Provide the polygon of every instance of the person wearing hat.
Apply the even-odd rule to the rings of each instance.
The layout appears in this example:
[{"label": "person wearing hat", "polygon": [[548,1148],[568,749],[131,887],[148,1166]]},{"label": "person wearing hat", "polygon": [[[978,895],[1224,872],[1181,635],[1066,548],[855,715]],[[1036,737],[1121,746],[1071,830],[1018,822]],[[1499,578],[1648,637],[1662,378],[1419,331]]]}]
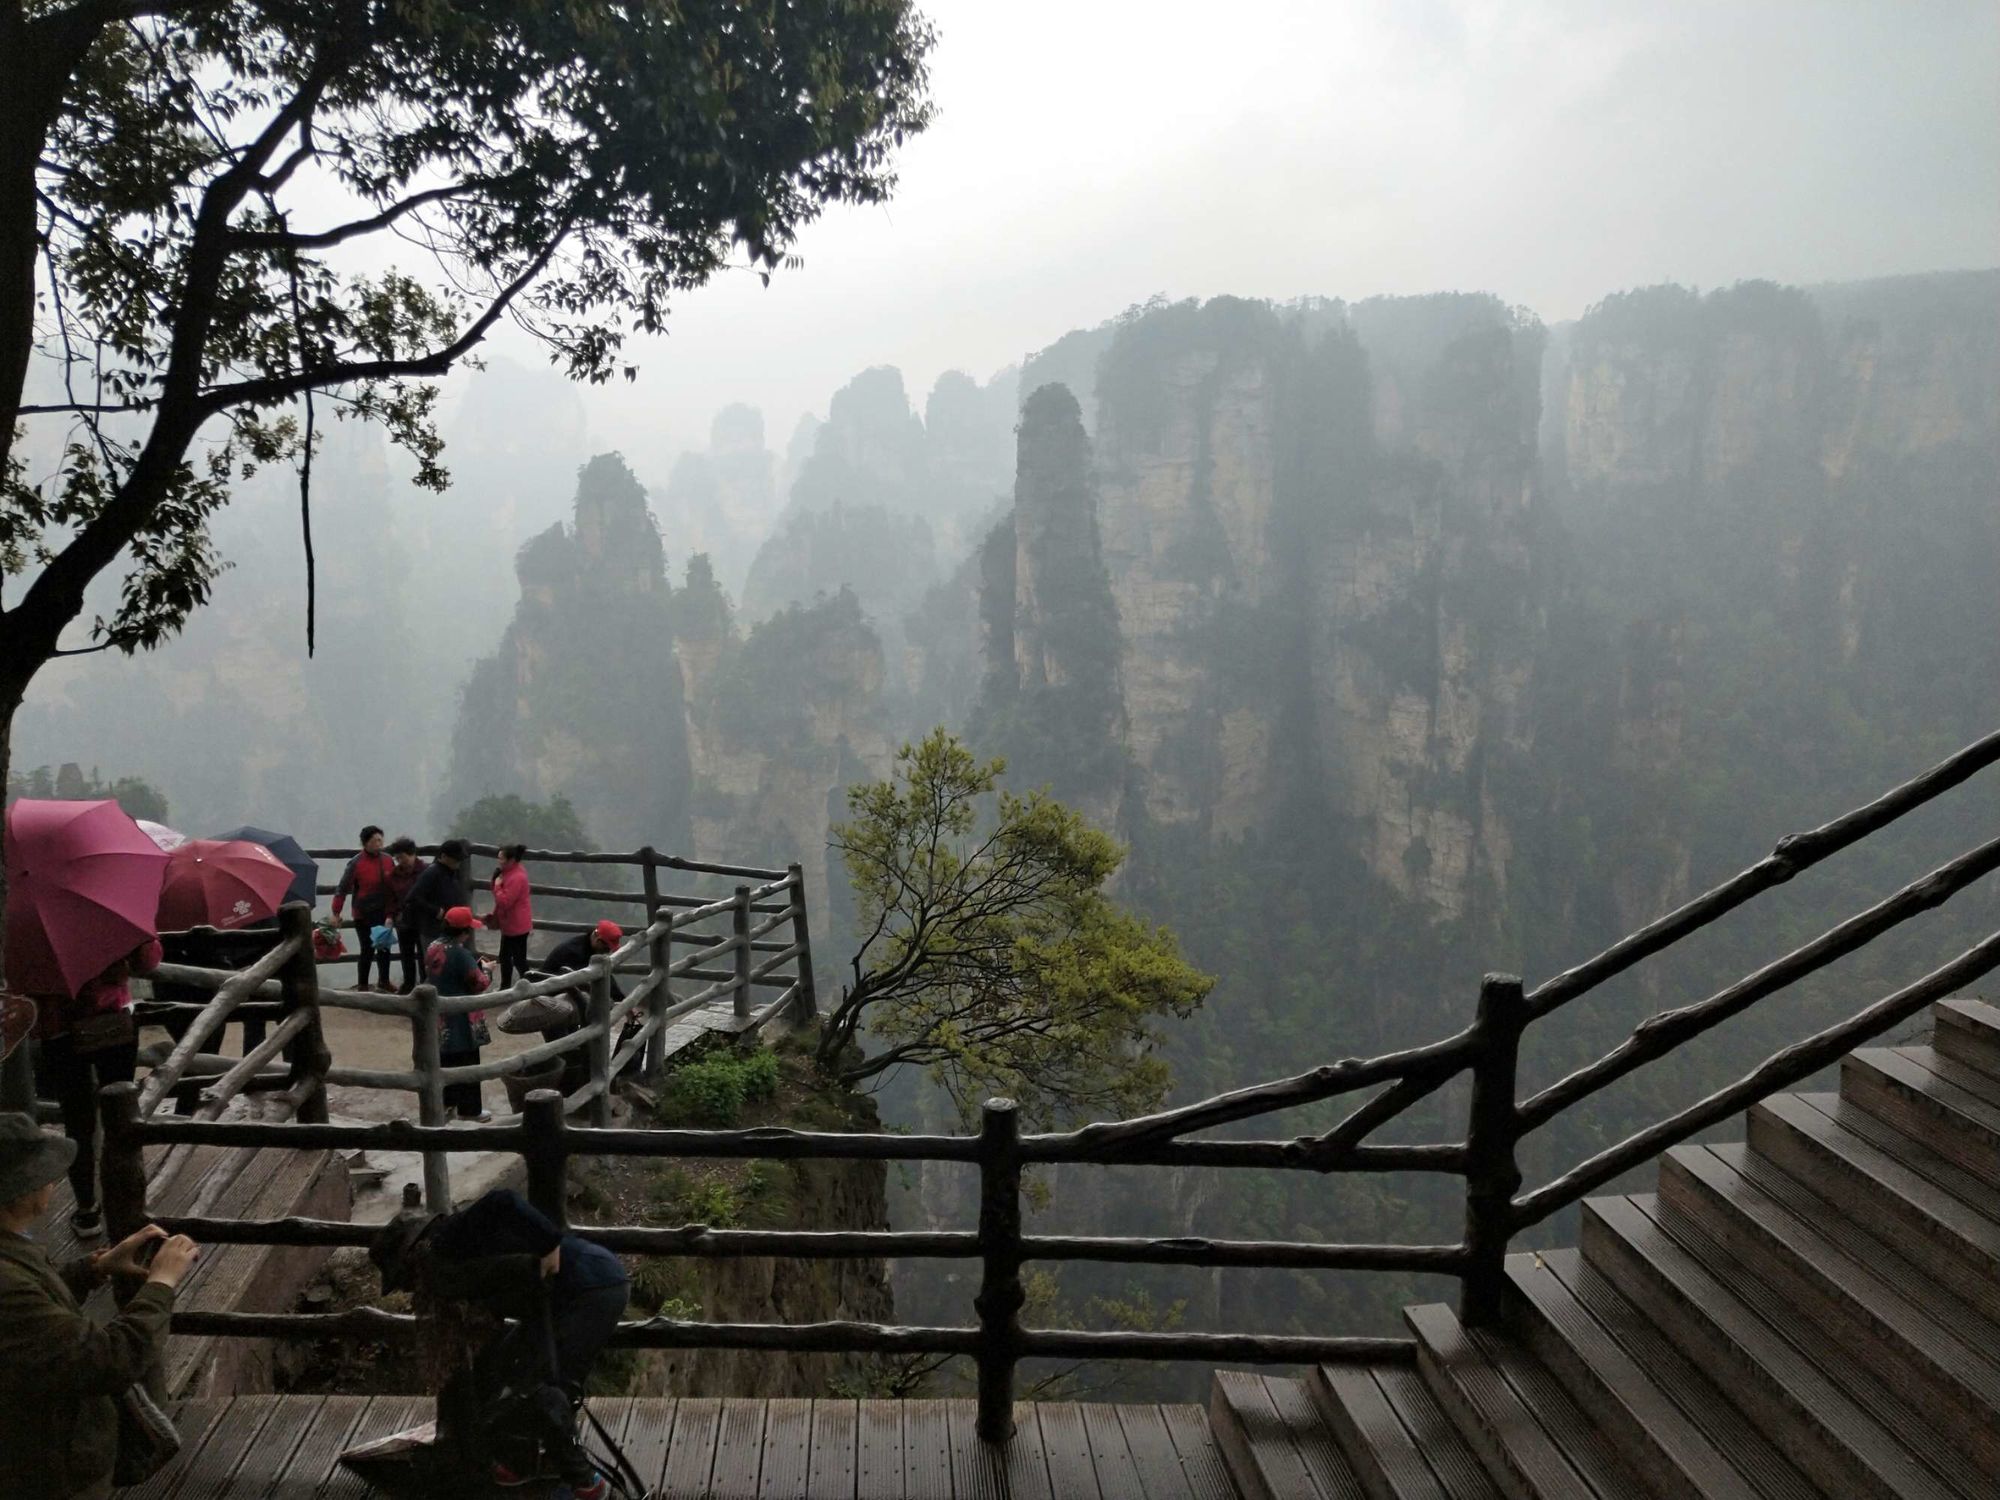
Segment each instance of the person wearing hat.
[{"label": "person wearing hat", "polygon": [[[585,1024],[584,991],[572,990],[518,1001],[501,1022],[502,1031],[538,1030],[546,1043],[567,1036]],[[586,969],[594,957],[612,953],[623,941],[622,930],[616,922],[602,918],[587,932],[574,935],[552,948],[538,968],[553,977]],[[567,1096],[583,1086],[590,1076],[587,1049],[576,1048],[562,1055],[563,1071],[558,1087]],[[610,986],[614,1002],[624,1000],[623,989],[614,975]],[[642,1019],[635,1014],[627,1020],[628,1029],[635,1029]]]},{"label": "person wearing hat", "polygon": [[627,1308],[631,1284],[617,1255],[556,1225],[517,1192],[495,1188],[464,1208],[442,1215],[424,1213],[406,1196],[406,1208],[376,1232],[368,1250],[385,1292],[410,1291],[421,1310],[437,1312],[441,1301],[468,1304],[514,1322],[458,1366],[438,1396],[439,1443],[461,1460],[486,1465],[494,1482],[509,1488],[542,1476],[567,1482],[577,1500],[598,1500],[609,1487],[574,1439],[587,1377]]},{"label": "person wearing hat", "polygon": [[[118,1395],[155,1374],[178,1286],[199,1255],[194,1241],[150,1225],[121,1241],[57,1268],[29,1232],[46,1212],[55,1188],[77,1155],[76,1142],[45,1134],[25,1113],[0,1114],[0,1495],[65,1497],[69,1500],[98,1500],[110,1496],[118,1442]],[[141,1284],[117,1315],[101,1325],[82,1313],[82,1300],[102,1281],[111,1278]]]},{"label": "person wearing hat", "polygon": [[[463,903],[443,912],[441,934],[426,948],[425,971],[429,982],[435,986],[441,999],[483,994],[492,982],[488,962],[473,949],[474,933],[484,926]],[[469,1066],[480,1061],[480,1049],[471,1013],[459,1013],[440,1018],[440,1063],[442,1067]],[[444,1089],[444,1104],[460,1118],[486,1122],[493,1117],[483,1106],[479,1081],[449,1084]]]}]

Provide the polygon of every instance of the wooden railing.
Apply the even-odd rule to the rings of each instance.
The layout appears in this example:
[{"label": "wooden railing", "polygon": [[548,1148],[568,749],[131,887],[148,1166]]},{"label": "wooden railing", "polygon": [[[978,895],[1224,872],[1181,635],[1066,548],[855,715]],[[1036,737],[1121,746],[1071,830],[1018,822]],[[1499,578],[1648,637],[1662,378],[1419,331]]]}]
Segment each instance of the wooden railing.
[{"label": "wooden railing", "polygon": [[[537,893],[595,900],[629,899],[644,903],[649,922],[583,970],[469,996],[441,997],[434,986],[420,983],[409,995],[347,991],[325,986],[311,957],[312,912],[302,902],[283,907],[277,946],[240,972],[163,963],[154,978],[215,991],[171,1052],[147,1077],[136,1106],[143,1119],[184,1087],[197,1057],[213,1072],[222,1062],[200,1050],[246,1002],[275,998],[284,1004],[276,1031],[200,1091],[197,1118],[213,1119],[240,1093],[272,1082],[260,1070],[308,1030],[318,1039],[321,1010],[344,1009],[404,1019],[411,1028],[412,1067],[386,1071],[340,1065],[318,1040],[317,1051],[293,1064],[302,1076],[290,1104],[310,1094],[317,1108],[298,1117],[324,1122],[324,1085],[412,1092],[421,1125],[445,1125],[445,1087],[532,1072],[581,1049],[587,1052],[588,1076],[563,1102],[565,1110],[589,1109],[592,1125],[608,1126],[613,1085],[626,1072],[657,1073],[671,1023],[726,998],[733,1008],[737,1035],[755,1033],[780,1014],[808,1018],[817,1011],[804,880],[797,864],[783,871],[698,863],[643,850],[634,855],[571,854],[530,856],[545,861],[638,864],[648,889],[632,894],[543,887]],[[447,1068],[440,1060],[439,1026],[446,1017],[500,1009],[522,998],[571,993],[582,1001],[583,1023],[567,1035],[505,1056]],[[759,879],[722,899],[709,901],[659,891],[657,871],[662,868]],[[425,1199],[432,1207],[448,1207],[451,1199],[447,1154],[428,1150],[424,1158]],[[644,976],[615,1000],[612,979],[617,972]],[[537,923],[566,930],[589,930],[588,923]],[[675,944],[694,950],[674,956]]]},{"label": "wooden railing", "polygon": [[[973,1326],[893,1327],[866,1323],[716,1324],[656,1318],[620,1328],[618,1343],[659,1347],[968,1355],[978,1363],[979,1432],[994,1441],[1011,1432],[1014,1367],[1024,1357],[1171,1359],[1273,1363],[1413,1357],[1408,1339],[1023,1328],[1021,1266],[1028,1261],[1434,1272],[1461,1278],[1461,1316],[1476,1326],[1497,1317],[1510,1239],[1640,1162],[1826,1065],[2000,965],[2000,931],[1850,1018],[1783,1049],[1729,1086],[1602,1151],[1536,1190],[1521,1193],[1520,1140],[1604,1087],[2000,868],[2000,838],[1984,843],[1704,1001],[1654,1016],[1609,1054],[1523,1101],[1516,1096],[1519,1049],[1527,1027],[1747,901],[1925,804],[2000,758],[1996,733],[1854,813],[1780,842],[1770,857],[1528,993],[1514,976],[1488,975],[1469,1028],[1427,1046],[1367,1059],[1349,1059],[1155,1114],[1058,1133],[1021,1135],[1011,1101],[989,1100],[977,1135],[569,1128],[555,1092],[532,1094],[520,1122],[466,1131],[427,1125],[262,1125],[141,1117],[130,1085],[105,1091],[106,1157],[132,1164],[147,1145],[174,1143],[519,1152],[526,1160],[530,1197],[555,1220],[566,1223],[564,1177],[571,1156],[830,1158],[973,1163],[981,1177],[976,1231],[784,1231],[598,1226],[575,1231],[621,1253],[702,1257],[948,1257],[981,1262]],[[1026,1166],[1057,1163],[1452,1174],[1466,1179],[1463,1232],[1457,1244],[1418,1245],[1036,1235],[1021,1231],[1021,1173]],[[252,1336],[411,1335],[419,1325],[412,1317],[367,1308],[339,1314],[188,1314],[175,1319],[182,1331]],[[1371,1143],[1371,1134],[1465,1071],[1473,1080],[1465,1139],[1435,1144]],[[198,1218],[164,1222],[208,1241],[333,1245],[365,1244],[368,1227],[291,1218],[255,1222]],[[1376,1090],[1328,1131],[1290,1139],[1193,1139],[1195,1133],[1370,1089]],[[144,1202],[115,1202],[106,1188],[114,1235],[142,1220]]]}]

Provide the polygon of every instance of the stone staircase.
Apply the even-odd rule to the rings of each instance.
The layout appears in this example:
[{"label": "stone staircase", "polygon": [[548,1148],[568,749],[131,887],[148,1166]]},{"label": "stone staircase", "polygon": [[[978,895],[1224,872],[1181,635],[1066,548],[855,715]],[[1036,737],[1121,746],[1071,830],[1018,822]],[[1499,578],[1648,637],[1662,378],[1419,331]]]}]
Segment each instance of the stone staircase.
[{"label": "stone staircase", "polygon": [[1579,1248],[1511,1256],[1507,1312],[1498,1327],[1469,1329],[1444,1305],[1407,1309],[1416,1364],[1321,1366],[1302,1380],[1218,1372],[1209,1406],[1214,1433],[1244,1495],[1263,1500],[1624,1500],[1628,1497],[1805,1500],[1815,1496],[1990,1500],[2000,1497],[2000,1011],[1972,999],[1938,1004],[1931,1045],[1861,1049],[1844,1059],[1838,1094],[1779,1094],[1750,1110],[1745,1144],[1680,1146],[1662,1157],[1658,1193],[1587,1200]]}]

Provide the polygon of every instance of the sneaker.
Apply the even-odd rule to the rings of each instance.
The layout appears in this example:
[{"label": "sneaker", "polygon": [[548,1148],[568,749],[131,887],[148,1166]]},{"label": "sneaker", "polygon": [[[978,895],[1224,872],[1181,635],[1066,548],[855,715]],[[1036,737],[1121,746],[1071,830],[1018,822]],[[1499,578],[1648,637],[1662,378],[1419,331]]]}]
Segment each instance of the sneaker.
[{"label": "sneaker", "polygon": [[494,1117],[490,1110],[482,1110],[475,1114],[460,1114],[456,1117],[462,1122],[473,1123],[490,1123]]},{"label": "sneaker", "polygon": [[372,993],[374,987],[369,983],[364,981],[358,984],[355,988],[355,993]]},{"label": "sneaker", "polygon": [[103,1216],[100,1208],[93,1206],[77,1208],[73,1213],[70,1221],[72,1229],[79,1239],[95,1239],[103,1234]]},{"label": "sneaker", "polygon": [[496,1486],[504,1488],[516,1488],[535,1482],[534,1476],[520,1475],[503,1463],[497,1461],[492,1464],[490,1478]]},{"label": "sneaker", "polygon": [[574,1500],[605,1500],[609,1493],[608,1483],[600,1473],[593,1472],[589,1481],[581,1484],[571,1484],[570,1493]]}]

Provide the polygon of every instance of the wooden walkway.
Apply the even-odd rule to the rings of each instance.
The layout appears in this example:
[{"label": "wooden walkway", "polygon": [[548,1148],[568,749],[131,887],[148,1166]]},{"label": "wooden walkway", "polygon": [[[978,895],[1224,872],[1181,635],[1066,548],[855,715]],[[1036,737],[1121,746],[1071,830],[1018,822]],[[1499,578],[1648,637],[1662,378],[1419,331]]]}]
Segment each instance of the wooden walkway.
[{"label": "wooden walkway", "polygon": [[1250,1500],[1779,1500],[1996,1500],[2000,1477],[2000,1009],[1959,999],[1936,1006],[1933,1045],[1859,1049],[1844,1060],[1839,1094],[1777,1094],[1750,1110],[1744,1145],[1679,1145],[1661,1158],[1660,1192],[1586,1200],[1580,1247],[1510,1256],[1505,1314],[1497,1327],[1468,1329],[1443,1305],[1406,1310],[1417,1353],[1413,1365],[1325,1366],[1298,1380],[1224,1371],[1215,1379],[1210,1410],[1217,1441]]},{"label": "wooden walkway", "polygon": [[[1238,1500],[1199,1406],[1022,1404],[1016,1436],[1001,1449],[988,1449],[975,1436],[971,1401],[628,1399],[592,1401],[592,1408],[661,1500]],[[430,1401],[407,1396],[250,1396],[188,1402],[177,1414],[184,1446],[178,1461],[146,1484],[122,1493],[137,1500],[355,1500],[379,1492],[337,1463],[341,1451],[425,1421]]]},{"label": "wooden walkway", "polygon": [[[295,1215],[346,1220],[351,1200],[345,1167],[334,1152],[174,1146],[147,1150],[148,1206],[154,1215],[259,1218]],[[328,1251],[243,1244],[208,1246],[181,1289],[175,1305],[183,1311],[290,1311],[327,1256]],[[270,1344],[261,1340],[174,1336],[169,1339],[165,1375],[170,1396],[215,1395],[271,1389]],[[80,1244],[69,1224],[74,1201],[66,1181],[57,1190],[40,1232],[49,1255],[57,1264],[107,1243],[101,1238]],[[100,1287],[86,1306],[94,1317],[111,1315],[110,1288]]]}]

